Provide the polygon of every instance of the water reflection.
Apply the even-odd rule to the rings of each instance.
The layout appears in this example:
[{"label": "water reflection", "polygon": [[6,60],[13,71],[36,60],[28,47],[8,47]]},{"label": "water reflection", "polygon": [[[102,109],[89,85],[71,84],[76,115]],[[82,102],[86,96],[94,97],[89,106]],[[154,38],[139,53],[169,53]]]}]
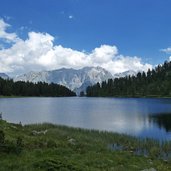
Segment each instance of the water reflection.
[{"label": "water reflection", "polygon": [[161,113],[159,114],[153,114],[149,115],[149,121],[155,124],[157,124],[157,125],[160,129],[164,128],[166,131],[167,132],[171,132],[171,113]]},{"label": "water reflection", "polygon": [[[9,121],[19,123],[20,120],[23,124],[36,123],[47,122],[71,126],[91,129],[104,130],[121,133],[125,133],[131,135],[142,137],[149,137],[159,139],[166,139],[171,140],[171,116],[166,115],[163,117],[159,115],[164,113],[171,114],[171,99],[158,99],[136,98],[87,98],[72,97],[68,98],[0,98],[0,110],[3,114],[3,118]],[[149,115],[149,113],[156,113],[153,115]]]}]

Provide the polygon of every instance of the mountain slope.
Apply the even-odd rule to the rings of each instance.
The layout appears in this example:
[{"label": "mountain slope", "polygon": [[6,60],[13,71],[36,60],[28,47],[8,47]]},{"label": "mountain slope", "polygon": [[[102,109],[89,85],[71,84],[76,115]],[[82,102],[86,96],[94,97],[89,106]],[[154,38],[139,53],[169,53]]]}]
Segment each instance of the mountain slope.
[{"label": "mountain slope", "polygon": [[9,76],[8,75],[4,73],[0,73],[0,77],[4,79],[9,79]]},{"label": "mountain slope", "polygon": [[79,70],[72,69],[68,69],[64,68],[56,70],[51,71],[33,72],[33,71],[23,75],[18,76],[14,78],[14,81],[27,81],[36,83],[39,82],[56,83],[62,85],[63,85],[76,92],[78,96],[78,94],[82,91],[85,91],[88,86],[96,84],[97,82],[101,82],[107,80],[111,78],[113,78],[112,74],[103,68],[99,67],[84,67],[86,68],[78,69]]},{"label": "mountain slope", "polygon": [[134,76],[138,73],[132,70],[129,70],[127,71],[115,74],[114,77],[115,78],[119,78],[129,76]]}]

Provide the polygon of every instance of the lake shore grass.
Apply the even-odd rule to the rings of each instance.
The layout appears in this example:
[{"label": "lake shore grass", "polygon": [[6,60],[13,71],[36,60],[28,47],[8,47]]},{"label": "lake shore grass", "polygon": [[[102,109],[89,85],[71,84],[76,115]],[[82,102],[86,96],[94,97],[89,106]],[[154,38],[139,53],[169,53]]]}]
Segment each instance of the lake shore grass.
[{"label": "lake shore grass", "polygon": [[171,171],[171,158],[169,158],[171,150],[171,141],[161,142],[149,139],[140,139],[123,134],[113,133],[102,131],[88,130],[77,128],[73,128],[65,126],[54,125],[49,123],[25,125],[10,123],[0,119],[0,170],[14,170],[18,171],[22,170],[33,170],[37,171],[42,170],[49,170],[53,171],[58,170],[93,170],[91,171],[106,170],[131,171],[137,170],[138,171],[153,168],[159,171]]}]

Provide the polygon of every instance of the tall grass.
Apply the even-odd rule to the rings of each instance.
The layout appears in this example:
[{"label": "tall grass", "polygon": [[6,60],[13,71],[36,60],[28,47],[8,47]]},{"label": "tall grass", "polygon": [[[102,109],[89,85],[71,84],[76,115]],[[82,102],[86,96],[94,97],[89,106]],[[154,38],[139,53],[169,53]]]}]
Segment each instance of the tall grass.
[{"label": "tall grass", "polygon": [[2,120],[0,122],[0,130],[4,132],[6,145],[14,144],[14,148],[21,149],[20,153],[0,151],[0,170],[22,170],[129,170],[142,170],[148,168],[154,168],[157,170],[171,170],[171,159],[169,155],[171,154],[171,141],[161,142],[150,139],[140,139],[123,134],[114,133],[103,131],[89,130],[56,125],[48,123],[40,124],[25,125],[9,123]]}]

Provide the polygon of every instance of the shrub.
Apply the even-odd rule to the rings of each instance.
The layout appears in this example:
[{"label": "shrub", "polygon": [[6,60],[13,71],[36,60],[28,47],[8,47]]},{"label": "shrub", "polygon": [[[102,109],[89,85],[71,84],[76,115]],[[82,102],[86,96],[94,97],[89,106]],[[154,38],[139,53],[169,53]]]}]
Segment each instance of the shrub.
[{"label": "shrub", "polygon": [[19,154],[20,154],[23,148],[23,139],[20,137],[18,137],[16,141],[16,153]]},{"label": "shrub", "polygon": [[57,146],[55,141],[53,140],[48,140],[47,143],[47,147],[50,148],[56,148]]},{"label": "shrub", "polygon": [[3,145],[5,142],[5,134],[3,130],[0,130],[0,145]]}]

